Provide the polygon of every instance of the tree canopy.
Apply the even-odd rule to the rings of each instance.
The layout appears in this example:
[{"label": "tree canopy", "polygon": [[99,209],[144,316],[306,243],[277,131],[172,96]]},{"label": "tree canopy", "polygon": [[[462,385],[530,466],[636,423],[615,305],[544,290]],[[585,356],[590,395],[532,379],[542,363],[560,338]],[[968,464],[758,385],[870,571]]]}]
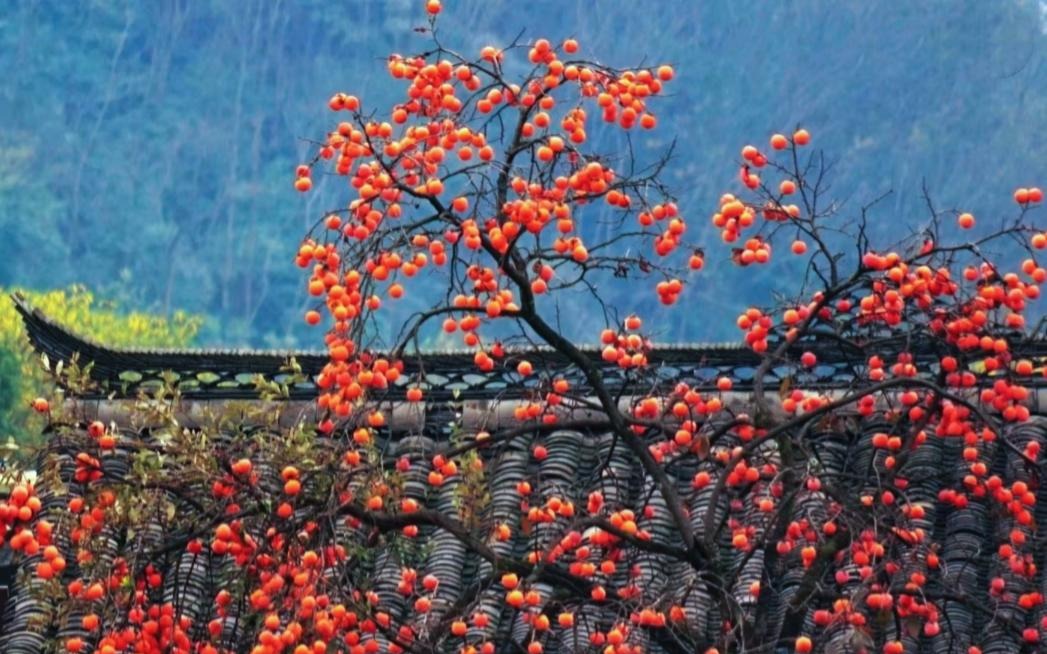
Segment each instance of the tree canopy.
[{"label": "tree canopy", "polygon": [[[473,47],[470,6],[428,0],[411,15],[425,45],[371,61],[383,83],[332,88],[327,123],[314,134],[281,185],[299,190],[309,212],[294,258],[305,284],[299,315],[325,345],[312,381],[290,360],[274,379],[254,378],[262,403],[185,406],[196,379],[164,374],[161,386],[131,398],[93,388],[87,365],[53,370],[77,401],[38,397],[32,408],[49,418],[39,484],[19,482],[0,506],[0,535],[21,558],[26,604],[4,645],[35,653],[41,643],[58,642],[69,653],[281,654],[639,652],[1036,653],[1047,635],[1042,546],[1044,420],[1040,409],[1047,359],[1034,307],[1046,278],[1042,188],[1025,168],[980,206],[965,193],[954,208],[926,191],[915,209],[880,195],[851,203],[868,179],[838,172],[866,168],[869,151],[844,145],[839,161],[826,152],[819,129],[782,118],[775,130],[745,125],[752,137],[723,145],[721,191],[704,203],[690,199],[695,151],[675,115],[687,114],[695,89],[672,64],[642,58],[632,38],[618,39],[634,55],[610,64],[577,36],[515,36]],[[708,324],[718,313],[700,303],[707,293],[727,307],[757,288],[765,297],[733,314],[727,325],[743,343],[725,363],[715,347],[669,354],[654,341],[678,333],[670,321]],[[460,343],[453,371],[427,369],[426,342]],[[313,381],[316,398],[305,411],[290,401],[290,386]],[[230,243],[249,240],[253,224],[226,212]],[[495,389],[479,403],[460,402],[455,385]],[[630,29],[661,25],[666,15],[640,12]],[[896,137],[903,169],[919,147]],[[873,133],[891,142],[901,120]],[[803,101],[810,87],[780,90]],[[953,59],[963,60],[968,50],[950,42]]]}]

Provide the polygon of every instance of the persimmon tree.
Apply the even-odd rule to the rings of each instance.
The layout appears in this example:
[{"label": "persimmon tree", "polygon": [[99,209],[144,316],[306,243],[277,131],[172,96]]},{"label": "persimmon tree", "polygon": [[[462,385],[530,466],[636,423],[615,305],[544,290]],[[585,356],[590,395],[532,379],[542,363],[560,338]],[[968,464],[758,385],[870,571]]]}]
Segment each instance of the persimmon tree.
[{"label": "persimmon tree", "polygon": [[[1026,310],[1047,276],[1037,257],[1047,238],[1032,220],[1043,195],[1037,187],[1018,189],[1008,218],[934,208],[910,223],[891,216],[908,235],[883,245],[870,242],[865,227],[876,207],[842,208],[827,195],[827,168],[804,128],[740,150],[738,186],[708,207],[679,208],[661,176],[673,163],[672,150],[649,152],[630,140],[608,152],[595,145],[656,127],[660,99],[675,81],[671,66],[615,68],[590,59],[575,40],[519,42],[469,55],[450,48],[437,28],[440,1],[429,0],[431,49],[416,56],[391,55],[386,66],[403,99],[393,106],[369,106],[366,89],[331,97],[336,124],[296,173],[294,187],[307,193],[320,175],[345,188],[344,206],[324,213],[297,252],[315,303],[304,319],[324,330],[329,361],[317,379],[319,421],[275,433],[178,429],[161,399],[143,400],[143,409],[169,416],[162,440],[69,415],[52,426],[75,463],[75,495],[43,520],[32,486],[18,486],[0,512],[5,540],[39,562],[35,572],[78,632],[62,639],[68,652],[485,652],[916,652],[1040,651],[1047,633],[1037,554],[1041,456],[1047,433],[1028,408],[1044,363],[1033,356]],[[796,284],[792,294],[736,317],[752,370],[686,381],[663,374],[641,310],[649,293],[689,320],[688,286],[718,283],[704,266],[705,253],[742,267],[782,258]],[[519,392],[508,421],[453,426],[447,440],[387,436],[403,404],[423,406],[439,388],[425,372],[419,343],[437,334],[461,339],[479,375],[500,373]],[[578,300],[601,306],[606,323],[592,326],[590,343],[575,343],[560,328]],[[178,595],[200,565],[224,584],[214,596]],[[599,296],[608,283],[635,285],[637,306],[608,306]],[[724,246],[691,242],[698,213],[710,213]],[[415,292],[424,308],[390,330],[389,307]],[[143,536],[142,523],[176,505],[193,509],[159,517],[172,537]],[[573,478],[582,449],[596,442],[597,475]],[[115,532],[135,546],[127,556],[97,556]],[[103,464],[118,450],[135,453],[118,475]],[[985,537],[988,516],[1002,529]],[[981,639],[962,624],[985,625]]]}]

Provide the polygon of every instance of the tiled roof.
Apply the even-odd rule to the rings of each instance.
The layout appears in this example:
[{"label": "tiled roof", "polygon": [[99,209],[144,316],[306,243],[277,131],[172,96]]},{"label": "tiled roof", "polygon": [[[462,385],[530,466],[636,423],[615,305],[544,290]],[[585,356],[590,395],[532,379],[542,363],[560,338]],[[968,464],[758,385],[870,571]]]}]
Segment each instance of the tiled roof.
[{"label": "tiled roof", "polygon": [[[900,537],[892,542],[892,559],[905,566],[924,558],[935,547],[942,563],[922,591],[939,606],[944,637],[927,638],[913,625],[888,620],[860,627],[838,623],[826,632],[815,627],[814,614],[860,586],[856,569],[846,569],[843,580],[804,569],[797,549],[780,555],[773,545],[785,525],[758,511],[754,498],[767,494],[766,481],[718,492],[716,481],[726,473],[721,463],[687,456],[664,466],[686,506],[693,532],[705,543],[709,556],[698,563],[680,555],[684,545],[652,480],[613,436],[597,427],[535,429],[533,433],[480,449],[488,469],[487,502],[480,519],[488,529],[501,522],[519,522],[522,497],[517,484],[529,480],[536,493],[526,500],[538,507],[553,493],[583,507],[590,492],[601,490],[608,507],[633,509],[658,552],[625,545],[620,566],[609,576],[617,587],[627,586],[632,573],[636,588],[652,606],[683,605],[687,620],[673,629],[636,630],[648,653],[702,652],[720,633],[727,609],[740,611],[762,648],[746,652],[790,652],[798,634],[820,632],[819,652],[878,652],[884,638],[903,640],[908,654],[966,654],[968,645],[979,644],[985,654],[1021,652],[1020,627],[1038,624],[1047,614],[1043,605],[1027,611],[1018,605],[1018,592],[1047,591],[1047,529],[1047,487],[1019,452],[1032,440],[1047,449],[1047,419],[1036,417],[979,450],[980,459],[1007,484],[1024,481],[1037,497],[1034,524],[1021,526],[990,499],[973,499],[962,509],[938,500],[940,490],[960,487],[969,471],[961,439],[932,437],[903,460],[907,500],[925,510],[910,526],[923,528],[931,537],[912,545]],[[464,609],[484,611],[491,619],[488,628],[469,632],[494,639],[506,653],[528,640],[529,628],[503,601],[504,591],[497,583],[500,573],[534,549],[546,551],[567,534],[564,521],[513,530],[514,537],[471,552],[453,534],[439,526],[423,526],[417,552],[419,575],[433,573],[441,579],[427,625],[447,628],[444,618]],[[854,417],[819,425],[804,435],[810,467],[826,485],[816,490],[795,482],[784,517],[822,524],[834,493],[857,497],[879,487],[871,473],[886,453],[871,446],[873,434],[891,426]],[[110,555],[146,550],[163,553],[154,560],[167,570],[162,596],[179,605],[201,630],[213,616],[213,596],[239,573],[226,557],[187,554],[182,534],[166,533],[161,519],[134,534],[105,532]],[[23,575],[0,625],[0,653],[40,654],[57,639],[82,634],[77,614],[55,623],[51,601],[42,596],[43,583],[31,575],[36,559],[22,561]],[[601,651],[589,643],[588,635],[628,616],[618,615],[614,600],[598,608],[593,604],[563,606],[578,611],[574,628],[555,626],[545,644],[546,654]],[[370,554],[351,561],[356,575],[371,578],[383,608],[395,617],[411,615],[411,607],[397,591],[400,566],[396,549],[371,546]],[[383,433],[380,447],[391,459],[406,455],[423,460],[448,447],[444,426],[430,421],[417,430]],[[84,489],[70,478],[74,469],[69,439],[83,434],[51,438],[48,456],[64,482],[56,488],[40,483],[45,517]],[[460,481],[453,477],[437,488],[426,483],[424,465],[405,473],[404,493],[439,514],[456,515]],[[236,366],[241,356],[233,352],[146,352],[104,349],[93,354],[124,362],[146,360],[158,368],[173,360]],[[1032,580],[1014,573],[995,551],[1017,527],[1033,542],[1038,572]],[[576,585],[588,583],[566,575],[562,561],[545,566],[532,579],[553,612],[561,609],[552,589],[566,579]],[[38,314],[23,311],[37,346],[59,348],[71,337]],[[746,553],[731,546],[730,519],[756,526],[755,539],[769,534],[769,546]],[[225,620],[224,643],[248,651],[251,644],[234,616]],[[338,522],[338,542],[364,544],[374,537],[366,524],[354,529]],[[731,348],[678,348],[665,350],[668,358],[725,353],[741,358],[743,353]],[[129,451],[119,450],[102,461],[107,473],[119,479],[127,469]],[[750,456],[750,463],[781,463],[783,452],[770,440]],[[264,492],[277,493],[281,483],[276,469],[262,468],[259,485]],[[273,366],[284,354],[256,353],[243,354],[243,360]],[[989,580],[1000,576],[1014,592],[992,597]],[[715,482],[699,490],[691,483],[697,472],[705,470]],[[733,608],[714,601],[713,585],[722,585]],[[425,355],[436,369],[460,355]],[[539,461],[531,453],[540,442],[549,454]],[[749,591],[756,580],[762,583],[758,597]],[[721,444],[730,447],[737,436],[727,435]],[[65,576],[74,578],[79,570],[71,564]],[[828,538],[822,547],[846,545]]]},{"label": "tiled roof", "polygon": [[[257,373],[271,379],[287,378],[286,365],[293,357],[307,379],[290,387],[291,399],[313,399],[318,392],[311,381],[328,360],[325,352],[302,350],[157,349],[108,347],[72,332],[29,305],[23,297],[12,296],[33,346],[54,364],[79,355],[81,362],[93,362],[91,377],[99,383],[96,391],[79,394],[88,397],[136,397],[138,389],[157,384],[165,373],[177,380],[183,397],[206,399],[252,399],[258,397],[253,378]],[[535,381],[521,379],[515,372],[515,362],[526,356],[537,369],[555,372],[573,381],[572,388],[585,387],[580,373],[560,354],[547,347],[522,346],[506,348],[505,366],[486,374],[478,374],[471,350],[437,350],[403,355],[405,369],[398,386],[389,389],[387,399],[401,398],[406,384],[420,383],[431,400],[444,400],[453,396],[474,399],[518,397],[527,395]],[[730,375],[739,389],[751,388],[752,374],[761,359],[746,347],[732,343],[653,344],[646,357],[667,386],[682,380],[697,388],[713,388],[718,375]],[[864,363],[859,351],[840,340],[826,337],[795,345],[792,356],[808,349],[816,355],[820,365],[807,373],[803,387],[810,389],[838,387],[852,379],[855,366]],[[904,334],[878,342],[876,351],[886,358],[903,348],[915,354],[918,363],[936,361],[937,353],[930,343],[920,344],[920,334]],[[630,384],[630,376],[615,365],[602,363],[600,347],[582,345],[580,349],[593,361],[604,368],[605,383],[614,388]],[[1017,357],[1047,358],[1047,340],[1039,339],[1016,344],[1012,349]],[[787,371],[770,370],[767,387],[776,387]]]},{"label": "tiled roof", "polygon": [[[772,546],[747,554],[732,548],[724,521],[734,516],[767,531],[775,529],[748,499],[767,490],[762,484],[722,495],[712,508],[715,484],[696,491],[690,482],[700,468],[716,477],[722,473],[720,465],[690,459],[668,469],[687,506],[695,533],[708,541],[714,556],[703,570],[670,554],[683,546],[651,481],[609,433],[556,429],[483,451],[490,468],[489,501],[483,520],[488,526],[520,519],[518,482],[530,481],[538,494],[529,501],[537,507],[552,493],[583,506],[590,491],[601,490],[608,505],[616,508],[654,506],[654,517],[637,521],[668,554],[651,553],[627,546],[614,580],[624,586],[631,567],[638,572],[635,584],[653,605],[683,604],[687,613],[686,628],[674,637],[669,630],[651,630],[645,637],[648,652],[688,652],[696,644],[713,642],[724,617],[708,589],[711,583],[730,584],[731,595],[762,635],[767,652],[786,651],[797,634],[814,632],[814,612],[840,595],[831,585],[812,585],[796,551],[779,557]],[[964,653],[970,644],[981,644],[986,654],[1022,652],[1014,626],[1037,622],[1045,611],[1019,609],[1016,593],[1004,598],[989,597],[989,579],[1000,575],[1011,588],[1031,588],[1047,593],[1042,557],[1047,548],[1043,530],[1030,529],[1040,571],[1033,583],[1012,573],[994,550],[1016,524],[986,501],[973,501],[963,510],[945,506],[937,500],[940,489],[956,487],[968,472],[960,454],[961,440],[935,438],[914,452],[905,469],[912,480],[906,496],[927,511],[918,524],[934,537],[912,548],[899,541],[895,558],[904,561],[929,547],[939,548],[942,572],[925,587],[928,597],[938,600],[948,638],[931,640],[902,629],[907,653]],[[437,527],[425,527],[418,541],[427,552],[420,558],[419,574],[437,574],[440,584],[429,620],[437,622],[455,607],[473,602],[492,619],[486,634],[497,642],[524,641],[529,629],[505,603],[495,572],[503,562],[521,559],[531,548],[545,551],[566,534],[562,523],[540,524],[508,541],[491,543],[488,557],[467,551],[454,535]],[[226,557],[198,557],[165,545],[179,540],[158,522],[134,534],[107,532],[109,554],[169,550],[155,560],[168,570],[163,593],[202,626],[211,619],[212,599],[238,572]],[[875,481],[864,481],[876,454],[870,438],[883,424],[809,434],[810,446],[825,479],[847,480],[829,490],[800,490],[792,501],[791,516],[824,520],[827,492],[863,493],[875,489]],[[59,624],[52,621],[53,604],[40,596],[44,583],[31,576],[38,556],[22,562],[23,574],[1,624],[0,650],[6,654],[42,654],[48,642],[83,633],[74,614]],[[379,548],[374,557],[353,561],[356,571],[372,578],[385,610],[396,616],[408,616],[411,607],[396,591],[400,568],[392,550]],[[604,629],[616,619],[613,602],[605,609],[578,605],[578,626],[567,630],[556,628],[545,652],[593,652],[586,635],[597,627]],[[1012,450],[1000,446],[983,453],[991,468],[1009,482],[1027,481],[1038,495],[1036,524],[1047,522],[1047,493],[1036,476]],[[458,481],[451,479],[438,489],[428,486],[421,468],[407,475],[404,493],[439,513],[454,515]],[[41,487],[45,518],[83,488],[71,480],[74,464],[65,443],[52,441],[51,452],[69,489],[64,493]],[[424,435],[397,435],[386,446],[392,456],[435,452],[441,444]],[[825,652],[859,652],[864,630],[841,626],[829,637]],[[1047,421],[1037,418],[1008,436],[1020,448],[1031,439],[1047,447]],[[128,465],[125,451],[103,459],[106,472],[118,478]],[[370,530],[340,527],[339,543],[364,543]],[[277,494],[280,484],[275,470],[266,470],[260,486]],[[234,620],[228,620],[224,638],[229,645],[242,640]],[[536,441],[545,445],[549,457],[538,463],[530,454]],[[768,462],[780,460],[780,454],[770,445],[761,456]],[[893,625],[873,625],[873,635],[893,632]],[[758,600],[748,592],[753,581],[763,582]],[[560,564],[549,567],[550,578],[563,574]],[[539,579],[534,586],[549,593],[553,587]],[[858,583],[857,570],[842,590]],[[71,565],[67,577],[78,574]]]}]

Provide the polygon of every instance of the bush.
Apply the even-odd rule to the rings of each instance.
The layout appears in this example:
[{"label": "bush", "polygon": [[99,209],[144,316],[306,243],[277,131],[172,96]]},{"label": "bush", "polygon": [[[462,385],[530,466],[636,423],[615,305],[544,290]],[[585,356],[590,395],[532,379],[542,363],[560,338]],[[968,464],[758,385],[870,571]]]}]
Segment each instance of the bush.
[{"label": "bush", "polygon": [[[17,288],[0,290],[5,298],[16,292],[22,293],[31,305],[59,323],[69,327],[78,333],[112,346],[183,347],[192,343],[202,323],[202,318],[179,311],[168,317],[140,312],[124,312],[117,303],[98,299],[93,293],[81,286],[73,286],[67,289],[44,291],[31,291]],[[51,383],[27,339],[21,318],[11,301],[0,301],[0,442],[5,442],[10,435],[21,445],[35,443],[42,426],[29,408],[29,403]]]}]

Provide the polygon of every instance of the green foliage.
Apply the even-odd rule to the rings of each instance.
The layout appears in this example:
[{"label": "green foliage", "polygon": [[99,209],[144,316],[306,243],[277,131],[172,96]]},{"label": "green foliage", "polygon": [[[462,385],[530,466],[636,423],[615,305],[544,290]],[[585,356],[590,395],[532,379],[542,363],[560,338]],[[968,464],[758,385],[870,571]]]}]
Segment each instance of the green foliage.
[{"label": "green foliage", "polygon": [[14,292],[22,292],[33,307],[38,308],[51,318],[80,334],[113,346],[185,347],[193,342],[202,324],[201,318],[177,311],[169,318],[141,312],[124,313],[117,303],[97,300],[94,294],[79,285],[67,289],[42,292],[0,288],[3,298],[0,302],[0,443],[12,434],[20,443],[32,442],[40,432],[40,425],[28,406],[32,399],[45,391],[50,381],[26,337],[21,319],[7,296]]},{"label": "green foliage", "polygon": [[18,357],[13,351],[6,349],[0,349],[0,437],[6,442],[6,435],[14,433],[21,428],[14,421],[18,413],[16,409],[23,395],[21,387],[22,367]]}]

